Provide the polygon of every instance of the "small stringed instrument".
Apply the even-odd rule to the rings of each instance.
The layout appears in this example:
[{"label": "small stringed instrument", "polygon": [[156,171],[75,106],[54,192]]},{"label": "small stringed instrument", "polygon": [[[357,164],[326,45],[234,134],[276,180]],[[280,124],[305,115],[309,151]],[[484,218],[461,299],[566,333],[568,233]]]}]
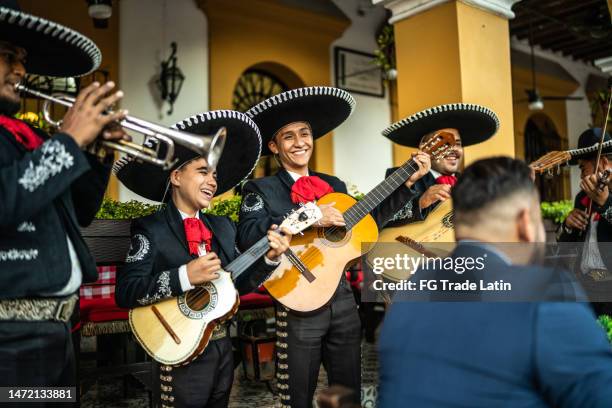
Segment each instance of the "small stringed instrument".
[{"label": "small stringed instrument", "polygon": [[[446,243],[455,243],[453,217],[453,207],[451,198],[437,204],[424,220],[396,227],[387,227],[382,230],[377,243],[371,251],[366,255],[366,261],[370,266],[374,264],[374,258],[380,258],[395,257],[401,244],[401,253],[413,257],[418,257],[422,255],[428,257],[446,256],[452,248]],[[386,279],[393,281],[405,280],[410,278],[410,271],[406,269],[399,270],[393,269],[386,269],[381,275]],[[389,244],[396,243],[396,245]]]},{"label": "small stringed instrument", "polygon": [[[232,282],[263,256],[270,249],[267,236],[264,236],[250,248],[235,259],[219,272],[219,278],[201,285],[179,296],[153,304],[132,309],[129,314],[130,326],[137,340],[148,354],[158,362],[168,365],[180,365],[189,363],[204,351],[216,326],[230,318],[236,313],[239,305],[239,296]],[[297,234],[322,218],[321,210],[313,203],[306,203],[289,214],[280,226],[286,228],[293,234]]]},{"label": "small stringed instrument", "polygon": [[[552,175],[555,167],[558,175],[562,166],[566,165],[571,159],[577,155],[597,151],[597,145],[589,147],[564,151],[552,151],[548,153],[529,164],[529,167],[533,169],[538,174],[542,174],[546,173]],[[602,143],[602,147],[607,147],[612,146],[612,141]]]},{"label": "small stringed instrument", "polygon": [[[362,244],[377,242],[378,229],[375,221],[369,213],[415,173],[418,167],[413,159],[408,161],[367,194],[358,202],[348,195],[340,193],[330,193],[320,198],[317,204],[331,204],[343,214],[346,227],[311,228],[302,235],[293,237],[290,250],[285,253],[280,265],[266,281],[264,285],[270,295],[286,307],[296,312],[308,312],[316,310],[326,305],[334,294],[348,262],[357,258],[362,254]],[[432,160],[441,159],[450,152],[455,143],[454,135],[447,132],[439,132],[420,148],[430,155]]]}]

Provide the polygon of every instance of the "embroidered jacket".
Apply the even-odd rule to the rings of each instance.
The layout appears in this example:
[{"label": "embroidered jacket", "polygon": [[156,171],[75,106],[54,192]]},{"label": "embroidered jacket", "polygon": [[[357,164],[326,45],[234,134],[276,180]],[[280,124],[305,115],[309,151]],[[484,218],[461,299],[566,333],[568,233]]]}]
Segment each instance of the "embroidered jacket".
[{"label": "embroidered jacket", "polygon": [[[117,304],[121,307],[132,308],[157,302],[170,297],[175,297],[183,293],[178,272],[179,267],[198,257],[190,254],[181,216],[173,202],[171,200],[165,209],[149,216],[133,220],[131,246],[124,265],[119,268],[115,293]],[[200,218],[213,234],[211,245],[213,250],[220,258],[222,267],[227,265],[240,254],[236,246],[236,226],[229,218],[200,213]],[[273,270],[274,266],[267,265],[263,257],[242,274],[235,286],[241,294],[247,293],[258,287]]]},{"label": "embroidered jacket", "polygon": [[94,261],[79,231],[79,226],[86,226],[91,222],[101,203],[110,174],[111,164],[101,164],[93,155],[83,152],[69,135],[60,133],[51,137],[35,129],[45,141],[40,147],[28,152],[5,128],[0,127],[0,288],[0,298],[12,298],[35,297],[60,291],[68,282],[71,271],[66,235],[68,235],[75,248],[81,267],[84,281],[96,281],[97,275]]}]

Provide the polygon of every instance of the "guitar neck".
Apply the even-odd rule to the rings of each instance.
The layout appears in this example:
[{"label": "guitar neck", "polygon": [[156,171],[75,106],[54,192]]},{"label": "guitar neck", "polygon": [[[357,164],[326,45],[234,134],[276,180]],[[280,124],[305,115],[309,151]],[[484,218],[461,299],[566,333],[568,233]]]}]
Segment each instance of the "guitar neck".
[{"label": "guitar neck", "polygon": [[245,271],[263,256],[270,248],[267,235],[263,237],[224,268],[224,270],[231,273],[232,280],[236,279]]},{"label": "guitar neck", "polygon": [[346,224],[347,230],[352,228],[377,206],[388,197],[402,184],[414,174],[418,168],[417,164],[413,160],[409,160],[400,167],[368,193],[359,201],[352,206],[343,214]]}]

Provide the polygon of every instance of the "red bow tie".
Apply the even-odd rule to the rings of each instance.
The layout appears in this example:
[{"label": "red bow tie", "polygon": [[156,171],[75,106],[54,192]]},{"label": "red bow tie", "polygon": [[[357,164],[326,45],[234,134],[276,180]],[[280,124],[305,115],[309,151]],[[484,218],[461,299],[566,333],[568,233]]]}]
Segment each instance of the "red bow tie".
[{"label": "red bow tie", "polygon": [[[591,200],[588,196],[584,196],[581,200],[580,203],[585,207],[585,211],[587,211],[589,208],[591,201]],[[600,214],[595,212],[594,221],[599,221],[600,217]]]},{"label": "red bow tie", "polygon": [[316,176],[302,176],[293,185],[291,189],[291,199],[294,204],[310,202],[320,198],[329,193],[335,192],[333,189],[328,183]]},{"label": "red bow tie", "polygon": [[457,180],[457,177],[453,175],[442,175],[438,177],[435,179],[436,184],[447,184],[451,186],[452,187],[456,184]]},{"label": "red bow tie", "polygon": [[198,256],[199,254],[199,247],[200,243],[204,242],[207,253],[211,251],[211,247],[212,233],[199,218],[187,218],[183,220],[185,232],[190,254]]},{"label": "red bow tie", "polygon": [[2,115],[0,115],[0,126],[4,127],[15,137],[18,142],[24,146],[27,150],[31,151],[43,144],[43,139],[39,136],[24,122],[20,120]]}]

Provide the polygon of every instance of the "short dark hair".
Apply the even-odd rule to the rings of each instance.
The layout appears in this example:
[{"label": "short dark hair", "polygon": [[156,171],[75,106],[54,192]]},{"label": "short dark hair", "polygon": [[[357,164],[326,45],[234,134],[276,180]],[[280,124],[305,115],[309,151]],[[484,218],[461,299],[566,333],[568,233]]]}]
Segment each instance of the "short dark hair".
[{"label": "short dark hair", "polygon": [[503,156],[478,160],[467,167],[460,176],[457,183],[451,191],[456,221],[460,222],[464,220],[463,216],[468,216],[477,212],[495,201],[509,197],[516,193],[523,192],[527,194],[535,194],[537,189],[530,177],[531,173],[530,169],[523,161]]}]

